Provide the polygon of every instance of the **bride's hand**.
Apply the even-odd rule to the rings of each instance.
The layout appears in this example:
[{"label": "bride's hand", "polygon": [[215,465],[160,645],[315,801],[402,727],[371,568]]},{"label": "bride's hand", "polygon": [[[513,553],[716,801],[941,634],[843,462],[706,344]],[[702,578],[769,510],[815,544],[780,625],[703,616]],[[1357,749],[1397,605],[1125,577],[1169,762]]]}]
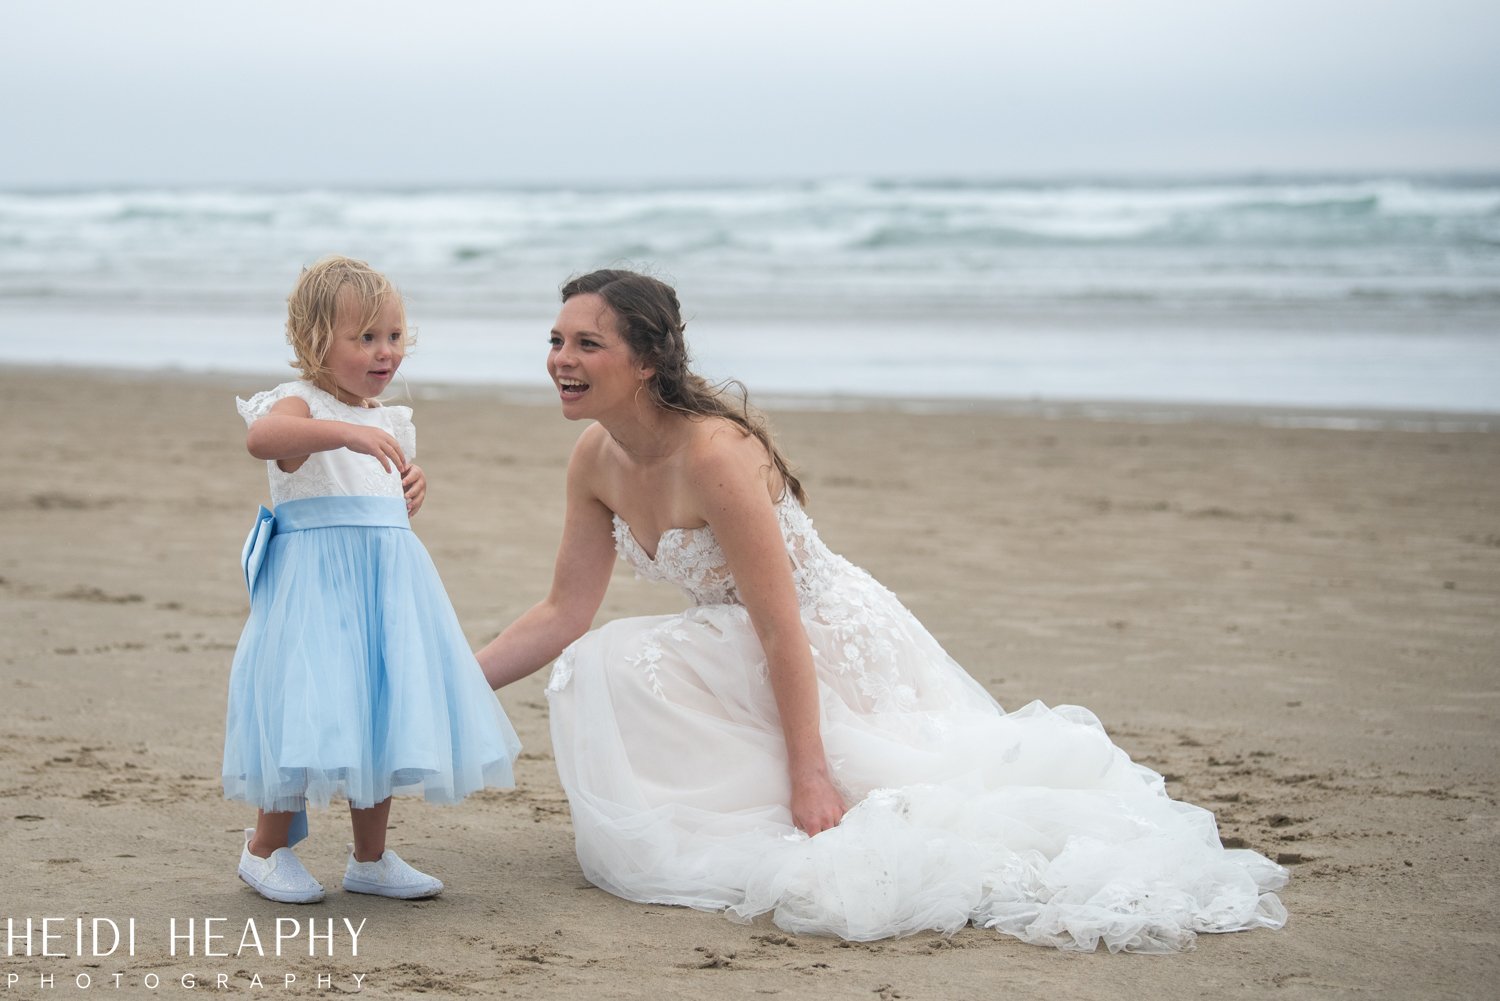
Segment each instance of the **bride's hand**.
[{"label": "bride's hand", "polygon": [[812,837],[839,824],[846,811],[843,799],[826,774],[793,781],[791,803],[791,808],[794,825]]}]

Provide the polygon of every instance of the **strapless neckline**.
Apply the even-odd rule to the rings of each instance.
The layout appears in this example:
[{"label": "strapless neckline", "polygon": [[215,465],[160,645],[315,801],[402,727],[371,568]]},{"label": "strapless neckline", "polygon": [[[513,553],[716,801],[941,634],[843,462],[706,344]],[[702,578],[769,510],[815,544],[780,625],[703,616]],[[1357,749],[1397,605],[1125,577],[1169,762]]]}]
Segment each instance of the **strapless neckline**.
[{"label": "strapless neckline", "polygon": [[[657,564],[663,548],[669,536],[704,531],[712,531],[711,526],[706,523],[700,526],[686,527],[676,526],[665,529],[659,534],[657,542],[652,551],[648,551],[635,532],[632,526],[617,512],[612,512],[612,518],[617,536],[623,533],[648,564]],[[788,491],[773,506],[779,511],[786,504],[791,495]]]},{"label": "strapless neckline", "polygon": [[629,524],[619,514],[614,514],[613,518],[617,530],[622,530],[629,537],[630,541],[648,563],[655,564],[660,554],[664,543],[669,535],[699,531],[709,528],[707,524],[691,528],[681,527],[671,527],[666,529],[659,535],[654,554],[648,551]]}]

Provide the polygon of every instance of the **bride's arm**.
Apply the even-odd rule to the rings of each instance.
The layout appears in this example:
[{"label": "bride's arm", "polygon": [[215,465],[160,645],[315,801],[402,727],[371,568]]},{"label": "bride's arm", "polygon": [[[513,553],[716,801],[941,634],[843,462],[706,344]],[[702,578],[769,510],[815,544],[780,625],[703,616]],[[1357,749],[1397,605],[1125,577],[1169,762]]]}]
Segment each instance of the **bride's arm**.
[{"label": "bride's arm", "polygon": [[533,673],[557,657],[566,646],[587,631],[607,589],[615,556],[611,513],[592,490],[593,462],[598,448],[590,441],[596,436],[585,431],[571,455],[567,479],[567,503],[563,535],[556,558],[552,585],[549,595],[518,618],[498,636],[475,654],[489,684],[496,689]]},{"label": "bride's arm", "polygon": [[794,824],[811,836],[839,824],[846,806],[830,778],[820,731],[819,694],[809,641],[803,627],[791,568],[774,506],[769,499],[765,477],[767,459],[758,440],[726,430],[712,436],[692,463],[694,486],[702,512],[719,543],[765,655],[787,749],[792,795],[791,808]]}]

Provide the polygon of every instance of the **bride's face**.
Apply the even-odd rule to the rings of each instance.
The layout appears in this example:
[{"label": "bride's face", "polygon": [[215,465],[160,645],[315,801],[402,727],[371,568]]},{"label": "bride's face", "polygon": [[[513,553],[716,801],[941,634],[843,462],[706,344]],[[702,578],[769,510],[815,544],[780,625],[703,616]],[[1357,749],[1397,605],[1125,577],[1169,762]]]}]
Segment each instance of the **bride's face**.
[{"label": "bride's face", "polygon": [[550,349],[547,361],[548,372],[558,390],[564,414],[568,419],[597,418],[621,406],[632,406],[643,382],[651,376],[651,370],[640,364],[621,333],[617,316],[601,296],[581,293],[563,303],[550,335]]}]

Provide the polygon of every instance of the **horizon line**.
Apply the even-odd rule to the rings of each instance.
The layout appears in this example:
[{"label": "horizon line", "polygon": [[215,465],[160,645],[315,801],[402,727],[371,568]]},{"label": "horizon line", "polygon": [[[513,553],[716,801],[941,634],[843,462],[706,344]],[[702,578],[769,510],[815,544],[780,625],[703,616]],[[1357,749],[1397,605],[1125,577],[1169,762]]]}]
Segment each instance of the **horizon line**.
[{"label": "horizon line", "polygon": [[1500,166],[1494,167],[1302,169],[1219,169],[1189,170],[1167,169],[1022,171],[957,174],[949,172],[835,172],[796,174],[668,176],[621,178],[534,178],[442,180],[358,180],[350,179],[282,180],[217,179],[205,180],[94,180],[34,182],[0,180],[0,194],[58,194],[107,191],[176,190],[181,191],[234,189],[267,192],[332,190],[351,191],[460,191],[581,189],[586,190],[629,190],[662,187],[699,188],[852,183],[925,186],[1044,186],[1097,184],[1124,185],[1151,183],[1273,183],[1283,181],[1321,181],[1422,180],[1456,182],[1500,182]]}]

